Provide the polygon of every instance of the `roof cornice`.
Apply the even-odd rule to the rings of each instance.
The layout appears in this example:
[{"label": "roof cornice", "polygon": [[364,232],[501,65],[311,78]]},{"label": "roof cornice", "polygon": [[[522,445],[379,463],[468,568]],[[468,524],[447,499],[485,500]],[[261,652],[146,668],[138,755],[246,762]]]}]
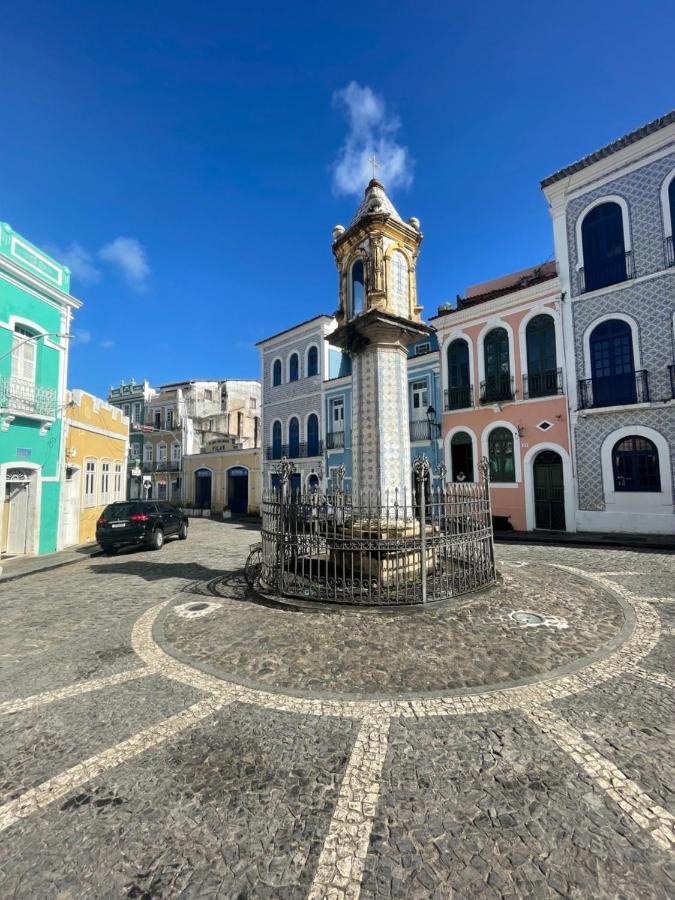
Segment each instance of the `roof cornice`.
[{"label": "roof cornice", "polygon": [[83,303],[75,297],[52,286],[38,277],[33,275],[21,266],[13,262],[6,256],[0,254],[0,271],[4,272],[16,281],[24,284],[31,289],[41,293],[58,304],[74,309],[82,308]]}]

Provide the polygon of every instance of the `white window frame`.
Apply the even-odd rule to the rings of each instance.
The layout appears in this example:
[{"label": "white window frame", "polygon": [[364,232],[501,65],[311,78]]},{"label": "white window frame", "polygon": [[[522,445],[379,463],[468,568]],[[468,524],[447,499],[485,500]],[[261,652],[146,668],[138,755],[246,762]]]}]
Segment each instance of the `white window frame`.
[{"label": "white window frame", "polygon": [[[283,385],[284,369],[283,359],[279,356],[276,356],[272,361],[270,372],[270,387],[278,387]],[[280,366],[281,377],[278,386],[274,381],[274,368],[277,362],[279,362]]]},{"label": "white window frame", "polygon": [[111,464],[110,460],[102,460],[100,470],[100,492],[98,505],[107,505],[110,501],[110,486]]},{"label": "white window frame", "polygon": [[[28,328],[20,324],[14,326],[11,356],[11,376],[22,381],[34,384],[36,380],[37,364],[37,339],[39,335],[34,333]],[[26,374],[26,364],[30,365],[30,371]],[[33,358],[28,358],[31,354]]]},{"label": "white window frame", "polygon": [[664,227],[664,238],[673,238],[674,234],[673,230],[675,225],[671,219],[670,207],[668,194],[671,182],[675,181],[675,169],[673,169],[666,176],[662,183],[660,195],[661,195],[661,203]]},{"label": "white window frame", "polygon": [[[411,420],[416,421],[422,421],[426,419],[426,412],[430,404],[429,401],[430,394],[428,378],[422,377],[410,382],[410,410]],[[426,403],[422,403],[417,407],[414,406],[415,394],[422,393],[421,401],[426,393]],[[418,410],[422,410],[417,419],[415,413]]]},{"label": "white window frame", "polygon": [[490,481],[490,489],[514,489],[520,487],[522,480],[522,466],[520,437],[517,427],[512,423],[505,420],[499,420],[491,423],[483,431],[481,437],[481,444],[482,456],[487,459],[489,464],[489,437],[492,431],[498,428],[505,428],[512,433],[514,441],[515,482],[494,482]]},{"label": "white window frame", "polygon": [[[582,225],[588,213],[598,206],[607,203],[615,203],[621,207],[624,242],[624,251],[627,253],[632,251],[632,245],[629,220],[629,210],[627,202],[624,198],[618,195],[611,194],[598,198],[583,209],[577,218],[575,226],[577,257],[576,269],[578,273],[581,268],[585,268],[583,254]],[[617,285],[611,285],[598,290],[614,289]]]},{"label": "white window frame", "polygon": [[135,401],[132,406],[132,424],[139,424],[141,420],[141,401]]},{"label": "white window frame", "polygon": [[626,314],[625,313],[609,313],[598,318],[589,324],[584,333],[583,340],[585,379],[592,379],[592,371],[590,347],[590,337],[595,328],[606,321],[613,320],[618,320],[623,321],[629,325],[631,333],[634,363],[634,371],[640,371],[642,367],[640,355],[639,335],[638,326],[636,320]]},{"label": "white window frame", "polygon": [[[331,418],[330,423],[332,432],[344,432],[345,428],[344,422],[345,414],[345,397],[337,397],[330,400],[330,414]],[[335,412],[337,409],[341,410],[341,416],[336,419]]]},{"label": "white window frame", "polygon": [[181,454],[181,448],[179,442],[173,442],[171,449],[171,462],[180,462]]},{"label": "white window frame", "polygon": [[143,450],[143,463],[152,463],[154,460],[154,448],[153,444],[149,443],[145,443]]},{"label": "white window frame", "polygon": [[122,489],[122,463],[119,461],[114,461],[114,480],[113,491],[114,499],[119,500],[124,499]]},{"label": "white window frame", "polygon": [[83,497],[83,507],[88,508],[96,506],[97,468],[96,460],[88,457],[84,462]]},{"label": "white window frame", "polygon": [[167,444],[163,441],[157,445],[157,463],[167,462]]}]

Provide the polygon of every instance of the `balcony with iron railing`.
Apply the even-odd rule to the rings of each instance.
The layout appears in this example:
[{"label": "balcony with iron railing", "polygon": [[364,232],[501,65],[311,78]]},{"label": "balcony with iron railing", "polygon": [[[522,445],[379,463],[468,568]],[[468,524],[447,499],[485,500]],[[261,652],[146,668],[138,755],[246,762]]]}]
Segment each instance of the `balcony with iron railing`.
[{"label": "balcony with iron railing", "polygon": [[448,388],[444,392],[444,411],[451,411],[473,407],[473,384]]},{"label": "balcony with iron railing", "polygon": [[328,432],[326,435],[326,450],[335,450],[344,449],[346,445],[346,432],[342,430],[340,431]]},{"label": "balcony with iron railing", "polygon": [[635,278],[634,256],[632,251],[627,251],[623,254],[614,256],[599,264],[595,264],[591,267],[581,267],[578,271],[578,289],[580,294],[586,293],[626,281]]},{"label": "balcony with iron railing", "polygon": [[280,444],[267,446],[266,451],[266,460],[279,460],[283,457],[290,459],[307,458],[321,456],[323,452],[323,443],[320,439],[309,443],[289,444]]},{"label": "balcony with iron railing", "polygon": [[180,461],[176,460],[165,460],[147,461],[147,460],[142,463],[142,469],[144,473],[161,472],[172,472],[179,471],[181,467]]},{"label": "balcony with iron railing", "polygon": [[630,373],[579,380],[579,409],[593,409],[636,404],[649,402],[649,395],[648,374],[647,370],[640,370]]},{"label": "balcony with iron railing", "polygon": [[489,378],[480,383],[480,404],[486,404],[500,402],[514,401],[514,378],[510,375],[502,375]]},{"label": "balcony with iron railing", "polygon": [[563,393],[563,387],[562,368],[548,370],[538,373],[530,373],[522,375],[523,381],[523,399],[530,399],[557,395]]},{"label": "balcony with iron railing", "polygon": [[666,266],[670,267],[675,265],[675,249],[672,235],[665,238],[665,258]]},{"label": "balcony with iron railing", "polygon": [[57,414],[57,394],[55,390],[37,385],[35,383],[12,376],[5,376],[0,379],[0,410],[13,415],[25,416],[49,420],[55,419]]},{"label": "balcony with iron railing", "polygon": [[675,400],[675,364],[670,364],[668,368],[670,379],[670,383],[671,397]]},{"label": "balcony with iron railing", "polygon": [[410,421],[409,425],[411,442],[431,441],[439,437],[441,429],[439,424],[432,422],[427,419],[419,420]]}]

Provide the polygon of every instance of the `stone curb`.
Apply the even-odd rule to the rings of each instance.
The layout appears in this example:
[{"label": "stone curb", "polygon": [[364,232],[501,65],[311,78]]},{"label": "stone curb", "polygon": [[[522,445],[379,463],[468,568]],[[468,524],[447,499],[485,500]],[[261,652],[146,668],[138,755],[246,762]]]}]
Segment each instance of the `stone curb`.
[{"label": "stone curb", "polygon": [[103,555],[103,551],[99,548],[89,553],[83,554],[76,558],[65,560],[55,561],[49,564],[25,571],[4,574],[2,566],[0,563],[0,585],[33,575],[54,570],[92,558]]}]

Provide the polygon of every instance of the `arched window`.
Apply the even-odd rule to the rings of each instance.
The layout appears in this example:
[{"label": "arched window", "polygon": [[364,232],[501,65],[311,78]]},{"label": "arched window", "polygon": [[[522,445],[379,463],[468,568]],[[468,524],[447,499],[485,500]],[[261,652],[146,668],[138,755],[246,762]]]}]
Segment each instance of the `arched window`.
[{"label": "arched window", "polygon": [[542,314],[536,316],[529,321],[526,328],[527,365],[528,369],[526,385],[526,394],[530,397],[540,397],[554,395],[558,392],[558,379],[554,320],[550,315]]},{"label": "arched window", "polygon": [[498,483],[510,483],[515,482],[515,463],[513,434],[507,428],[497,427],[489,434],[488,445],[490,476],[490,481]]},{"label": "arched window", "polygon": [[637,436],[631,436],[621,439],[614,447],[612,453],[612,463],[615,491],[620,492],[660,492],[661,488],[658,451],[653,442],[645,437]]},{"label": "arched window", "polygon": [[488,332],[484,339],[485,380],[481,394],[481,399],[485,402],[492,402],[512,399],[512,385],[510,373],[510,363],[508,334],[505,328],[497,327]]},{"label": "arched window", "polygon": [[470,407],[472,403],[472,394],[470,380],[469,348],[465,339],[456,339],[450,343],[447,353],[448,369],[448,388],[447,401],[445,405],[448,410],[452,410]]},{"label": "arched window", "polygon": [[311,414],[307,421],[307,454],[309,457],[318,456],[320,453],[319,430],[319,422],[316,414]]},{"label": "arched window", "polygon": [[675,177],[673,177],[670,182],[668,190],[668,204],[670,213],[671,233],[666,240],[666,263],[670,266],[675,265]]},{"label": "arched window", "polygon": [[591,333],[589,342],[592,382],[592,407],[602,407],[636,403],[636,381],[634,365],[632,334],[630,325],[622,319],[611,319],[600,323]]},{"label": "arched window", "polygon": [[364,265],[362,259],[357,259],[353,264],[351,268],[350,285],[350,317],[363,312],[365,307],[365,278]]},{"label": "arched window", "polygon": [[407,259],[401,251],[394,251],[391,256],[390,265],[391,278],[392,282],[390,286],[390,300],[392,308],[392,312],[396,315],[404,318],[408,318],[410,314],[409,305],[409,271]]},{"label": "arched window", "polygon": [[298,458],[300,453],[300,439],[299,422],[297,418],[293,417],[289,423],[289,458]]},{"label": "arched window", "polygon": [[299,357],[297,353],[293,353],[290,358],[289,363],[289,381],[292,382],[297,381],[299,377]]},{"label": "arched window", "polygon": [[583,220],[581,228],[583,253],[583,274],[581,290],[587,292],[599,289],[625,280],[627,276],[626,253],[624,237],[622,210],[618,203],[609,201],[596,206],[587,213]]},{"label": "arched window", "polygon": [[278,359],[274,361],[273,368],[273,386],[281,385],[282,381],[282,365],[281,360]]},{"label": "arched window", "polygon": [[275,421],[273,425],[272,436],[272,459],[281,459],[282,455],[282,429],[281,422]]},{"label": "arched window", "polygon": [[318,375],[318,351],[315,345],[309,348],[307,359],[307,377]]},{"label": "arched window", "polygon": [[466,432],[461,431],[454,434],[451,440],[451,454],[452,480],[455,482],[473,482],[473,442],[471,436]]}]

